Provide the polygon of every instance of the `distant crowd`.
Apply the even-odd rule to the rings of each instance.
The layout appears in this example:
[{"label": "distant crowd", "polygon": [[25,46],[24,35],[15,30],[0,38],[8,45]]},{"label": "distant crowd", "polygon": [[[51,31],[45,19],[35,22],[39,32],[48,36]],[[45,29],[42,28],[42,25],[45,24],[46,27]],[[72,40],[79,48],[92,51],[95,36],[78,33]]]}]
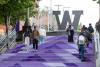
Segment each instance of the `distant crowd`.
[{"label": "distant crowd", "polygon": [[[31,43],[35,52],[36,51],[38,50],[38,44],[41,44],[45,42],[46,36],[46,30],[42,27],[39,28],[38,26],[34,26],[34,29],[31,29],[31,26],[30,28],[26,28],[26,29],[23,34],[24,38],[23,37],[24,43],[26,45],[27,51],[30,49],[28,48],[30,45]],[[78,33],[77,42],[78,47],[79,51],[79,55],[82,61],[86,60],[84,58],[85,53],[84,55],[85,51],[86,53],[86,48],[90,46],[89,45],[93,40],[93,36],[94,30],[91,24],[89,24],[89,27],[86,27],[84,24],[83,27],[82,26],[81,31]],[[73,25],[69,25],[67,29],[66,30],[68,37],[68,42],[74,43],[74,36],[75,32],[73,27],[71,26]]]},{"label": "distant crowd", "polygon": [[[89,24],[89,27],[86,27],[84,24],[82,28],[81,27],[81,32],[78,33],[77,46],[78,44],[79,53],[81,60],[84,61],[85,59],[84,58],[84,54],[86,51],[86,47],[89,47],[89,43],[93,41],[93,36],[94,30],[91,24]],[[68,35],[68,42],[74,42],[74,30],[72,26],[70,24],[69,26],[66,31],[67,31]]]}]

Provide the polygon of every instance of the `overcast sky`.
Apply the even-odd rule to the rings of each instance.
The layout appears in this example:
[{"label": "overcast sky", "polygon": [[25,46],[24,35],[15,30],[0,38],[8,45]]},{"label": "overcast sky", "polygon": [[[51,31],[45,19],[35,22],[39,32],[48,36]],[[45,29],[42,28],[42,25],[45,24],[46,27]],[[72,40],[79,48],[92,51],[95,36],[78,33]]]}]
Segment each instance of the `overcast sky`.
[{"label": "overcast sky", "polygon": [[[86,25],[87,27],[89,23],[92,23],[93,27],[94,25],[98,20],[99,18],[99,5],[95,2],[91,0],[41,0],[39,4],[40,8],[40,9],[44,9],[45,7],[49,7],[50,9],[50,7],[54,10],[58,10],[58,7],[54,5],[61,5],[59,9],[61,11],[65,10],[69,10],[70,12],[70,14],[72,17],[71,19],[73,20],[73,18],[74,17],[71,12],[73,11],[71,10],[83,10],[84,12],[85,13],[81,16],[80,21],[81,23]],[[62,19],[62,16],[60,16],[60,19]],[[62,14],[63,16],[63,13]]]}]

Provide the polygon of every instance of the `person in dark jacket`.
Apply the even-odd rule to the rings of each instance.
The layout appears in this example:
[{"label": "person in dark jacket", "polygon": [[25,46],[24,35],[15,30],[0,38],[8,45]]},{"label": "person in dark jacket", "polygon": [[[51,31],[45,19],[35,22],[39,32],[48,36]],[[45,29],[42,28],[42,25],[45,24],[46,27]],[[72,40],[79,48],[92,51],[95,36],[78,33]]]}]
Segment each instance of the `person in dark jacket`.
[{"label": "person in dark jacket", "polygon": [[88,31],[89,31],[91,35],[90,36],[89,41],[92,42],[92,41],[94,30],[91,24],[89,24]]},{"label": "person in dark jacket", "polygon": [[91,24],[90,23],[88,29],[91,34],[92,32],[93,34],[94,30]]},{"label": "person in dark jacket", "polygon": [[67,27],[68,38],[68,42],[74,42],[73,38],[74,34],[74,30],[73,30],[71,25],[69,25],[68,29]]}]

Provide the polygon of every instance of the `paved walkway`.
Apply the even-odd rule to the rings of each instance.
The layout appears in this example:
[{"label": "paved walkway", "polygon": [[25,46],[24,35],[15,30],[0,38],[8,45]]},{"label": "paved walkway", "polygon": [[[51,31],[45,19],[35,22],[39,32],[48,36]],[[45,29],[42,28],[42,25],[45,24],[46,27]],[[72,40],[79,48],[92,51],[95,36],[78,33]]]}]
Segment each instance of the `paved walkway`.
[{"label": "paved walkway", "polygon": [[87,52],[85,54],[85,59],[87,59],[83,62],[81,62],[81,61],[78,54],[78,48],[76,44],[74,43],[68,43],[67,41],[67,37],[65,36],[56,36],[54,37],[49,38],[47,42],[43,44],[42,43],[39,47],[39,50],[36,52],[33,51],[33,49],[31,49],[28,51],[25,50],[25,46],[23,44],[19,44],[19,45],[15,47],[17,48],[10,49],[7,54],[4,54],[0,55],[0,67],[96,67],[95,64],[95,57],[94,44],[91,44],[91,42],[88,48],[86,48]]}]

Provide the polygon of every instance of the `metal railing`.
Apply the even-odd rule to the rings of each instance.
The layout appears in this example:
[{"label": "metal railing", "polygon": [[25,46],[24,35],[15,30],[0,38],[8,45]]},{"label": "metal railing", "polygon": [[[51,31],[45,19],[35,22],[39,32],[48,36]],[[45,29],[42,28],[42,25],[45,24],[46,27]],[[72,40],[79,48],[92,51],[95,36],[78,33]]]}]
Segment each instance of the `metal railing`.
[{"label": "metal railing", "polygon": [[[1,36],[0,39],[0,51],[2,54],[2,50],[5,48],[6,48],[4,52],[7,50],[8,50],[7,45],[8,42],[8,45],[9,48],[12,46],[15,46],[16,44],[15,40],[16,42],[16,33],[15,29],[13,30],[8,32],[8,41],[7,40],[7,35]],[[32,25],[32,29],[34,26],[34,22]]]},{"label": "metal railing", "polygon": [[[12,46],[12,45],[15,45],[13,44],[16,38],[16,32],[15,29],[13,30],[8,32],[8,41],[7,41],[7,35],[3,36],[0,38],[0,52],[2,52],[2,49],[3,51],[6,51],[8,48],[7,48],[7,43],[8,43],[8,47]],[[4,48],[5,48],[5,49]],[[4,49],[4,50],[3,49]]]}]

